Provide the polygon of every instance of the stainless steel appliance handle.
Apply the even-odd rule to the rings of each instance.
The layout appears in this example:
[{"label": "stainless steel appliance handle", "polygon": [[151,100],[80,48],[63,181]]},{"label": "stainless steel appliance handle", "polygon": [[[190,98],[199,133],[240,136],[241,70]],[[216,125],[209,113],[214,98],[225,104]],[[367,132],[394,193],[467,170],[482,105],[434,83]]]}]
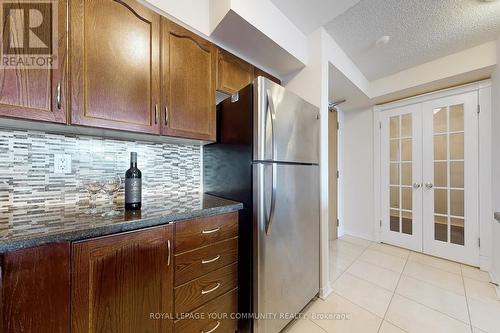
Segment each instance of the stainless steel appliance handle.
[{"label": "stainless steel appliance handle", "polygon": [[220,320],[219,322],[218,320],[215,326],[215,327],[208,331],[203,331],[202,329],[201,333],[212,333],[216,331],[219,327],[221,324]]},{"label": "stainless steel appliance handle", "polygon": [[202,290],[201,293],[203,295],[205,295],[213,292],[219,288],[221,287],[221,283],[217,283],[216,286],[210,289],[206,290]]},{"label": "stainless steel appliance handle", "polygon": [[267,217],[267,209],[266,212],[266,235],[270,235],[271,231],[271,227],[274,219],[274,214],[276,202],[277,180],[277,166],[274,162],[271,165],[272,168],[271,183],[272,188],[271,193],[271,200],[269,214]]},{"label": "stainless steel appliance handle", "polygon": [[[271,94],[270,90],[267,90],[267,96],[268,110],[270,111],[271,123],[271,140],[272,152],[271,157],[272,155],[272,160],[276,160],[277,156],[276,143],[276,136],[275,131],[276,133],[275,123],[276,113],[273,100]],[[267,112],[266,114],[266,120],[267,118]]]},{"label": "stainless steel appliance handle", "polygon": [[56,101],[57,109],[59,109],[60,110],[62,105],[61,102],[61,83],[59,82],[56,89]]}]

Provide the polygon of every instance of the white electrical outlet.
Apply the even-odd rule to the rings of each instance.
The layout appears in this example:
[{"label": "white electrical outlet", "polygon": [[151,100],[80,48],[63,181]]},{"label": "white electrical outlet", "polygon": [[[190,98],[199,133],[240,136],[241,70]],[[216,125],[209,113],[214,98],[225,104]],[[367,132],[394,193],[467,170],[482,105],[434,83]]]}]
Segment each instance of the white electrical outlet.
[{"label": "white electrical outlet", "polygon": [[54,154],[54,173],[59,174],[67,174],[71,173],[72,166],[72,162],[71,155],[67,154]]}]

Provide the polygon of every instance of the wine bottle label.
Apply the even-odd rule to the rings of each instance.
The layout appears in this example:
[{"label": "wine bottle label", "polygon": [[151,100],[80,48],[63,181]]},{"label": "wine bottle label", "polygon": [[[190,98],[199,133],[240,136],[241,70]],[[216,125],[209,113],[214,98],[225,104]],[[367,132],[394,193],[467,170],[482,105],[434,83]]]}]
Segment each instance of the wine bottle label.
[{"label": "wine bottle label", "polygon": [[140,203],[142,198],[142,179],[138,178],[128,178],[130,179],[125,179],[125,203]]}]

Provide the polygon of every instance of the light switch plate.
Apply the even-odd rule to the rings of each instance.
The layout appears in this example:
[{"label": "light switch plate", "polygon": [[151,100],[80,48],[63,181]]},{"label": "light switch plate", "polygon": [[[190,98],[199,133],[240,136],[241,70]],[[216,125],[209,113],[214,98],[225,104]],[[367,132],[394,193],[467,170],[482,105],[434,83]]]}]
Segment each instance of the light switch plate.
[{"label": "light switch plate", "polygon": [[72,166],[72,162],[71,155],[67,154],[54,154],[54,173],[59,174],[67,174],[71,173]]}]

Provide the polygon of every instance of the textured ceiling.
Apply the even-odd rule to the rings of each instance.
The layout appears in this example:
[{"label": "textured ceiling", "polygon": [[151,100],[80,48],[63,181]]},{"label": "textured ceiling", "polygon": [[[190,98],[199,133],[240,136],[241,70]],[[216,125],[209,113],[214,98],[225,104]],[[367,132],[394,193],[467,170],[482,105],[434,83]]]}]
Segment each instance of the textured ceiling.
[{"label": "textured ceiling", "polygon": [[[478,0],[362,0],[329,23],[325,27],[330,34],[369,80],[374,80],[421,64],[496,39],[500,34],[500,2],[482,2]],[[385,35],[389,35],[393,38],[388,45],[379,48],[375,47],[375,41]]]},{"label": "textured ceiling", "polygon": [[302,32],[307,35],[309,34],[318,28],[332,21],[336,17],[344,12],[351,7],[358,3],[361,0],[271,0]]}]

